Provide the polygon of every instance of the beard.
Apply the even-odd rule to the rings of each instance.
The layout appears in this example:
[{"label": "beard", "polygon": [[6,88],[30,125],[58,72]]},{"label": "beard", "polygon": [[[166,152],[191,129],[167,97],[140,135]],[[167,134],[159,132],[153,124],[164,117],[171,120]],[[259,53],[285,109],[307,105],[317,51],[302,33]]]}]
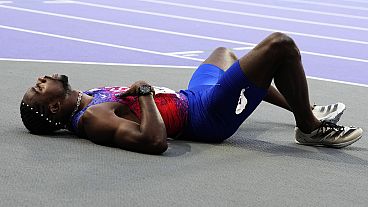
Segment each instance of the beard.
[{"label": "beard", "polygon": [[64,89],[66,94],[70,92],[71,91],[71,87],[68,81],[68,76],[64,75],[59,75],[58,80],[62,82],[62,85]]},{"label": "beard", "polygon": [[62,95],[64,97],[66,97],[69,93],[70,95],[71,89],[71,87],[68,80],[68,76],[64,75],[58,75],[56,79],[62,83],[62,88],[63,86],[64,91]]}]

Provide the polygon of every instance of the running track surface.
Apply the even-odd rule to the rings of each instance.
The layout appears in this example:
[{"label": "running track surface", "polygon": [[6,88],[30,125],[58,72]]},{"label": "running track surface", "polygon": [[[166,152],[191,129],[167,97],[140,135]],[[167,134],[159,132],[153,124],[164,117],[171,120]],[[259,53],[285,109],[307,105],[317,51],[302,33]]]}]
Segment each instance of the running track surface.
[{"label": "running track surface", "polygon": [[[150,156],[96,145],[88,141],[63,133],[50,137],[35,136],[28,133],[20,121],[18,105],[25,88],[34,83],[34,76],[54,73],[57,67],[73,78],[73,87],[85,89],[108,83],[113,85],[146,78],[151,83],[179,90],[185,85],[194,69],[188,68],[163,67],[162,65],[196,66],[216,46],[232,47],[240,56],[273,31],[284,31],[295,39],[303,52],[306,73],[310,76],[353,82],[367,87],[367,49],[366,44],[367,4],[360,0],[340,1],[255,1],[240,2],[236,1],[165,1],[87,1],[70,3],[50,1],[0,1],[0,65],[2,73],[0,81],[5,87],[1,88],[0,113],[0,206],[199,206],[368,206],[367,189],[368,147],[365,133],[362,139],[350,146],[340,150],[296,145],[292,140],[294,124],[291,113],[262,103],[256,113],[242,125],[235,135],[220,145],[174,141],[169,141],[169,150],[162,156]],[[368,131],[364,103],[368,102],[366,87],[346,85],[309,79],[312,102],[327,104],[336,101],[343,101],[348,107],[340,123],[344,125],[357,125]],[[38,60],[101,63],[96,65],[21,62],[27,60]],[[161,65],[158,67],[137,67],[129,64]],[[119,63],[127,66],[105,66],[106,63]]]},{"label": "running track surface", "polygon": [[349,82],[367,86],[368,82],[368,2],[357,0],[330,0],[322,1],[284,0],[273,1],[269,0],[252,0],[248,1],[230,0],[205,0],[201,1],[189,0],[139,0],[123,1],[101,0],[63,1],[43,1],[39,0],[27,1],[14,0],[16,1],[0,1],[0,60],[42,60],[80,62],[160,65],[183,66],[197,66],[215,47],[222,46],[232,48],[239,56],[246,53],[256,44],[272,32],[279,31],[289,34],[297,43],[301,51],[307,76]]}]

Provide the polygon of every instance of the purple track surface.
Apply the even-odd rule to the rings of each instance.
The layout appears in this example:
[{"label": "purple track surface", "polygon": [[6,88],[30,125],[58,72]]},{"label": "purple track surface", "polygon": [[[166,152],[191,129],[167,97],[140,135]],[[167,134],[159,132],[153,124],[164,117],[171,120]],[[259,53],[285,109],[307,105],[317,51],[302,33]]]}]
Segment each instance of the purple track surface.
[{"label": "purple track surface", "polygon": [[233,0],[205,0],[201,1],[187,0],[141,0],[123,1],[101,0],[63,1],[24,1],[17,0],[13,1],[0,1],[0,59],[19,59],[88,62],[134,64],[197,66],[215,47],[222,46],[233,48],[239,56],[246,53],[253,46],[274,31],[281,31],[291,35],[301,50],[307,76],[351,82],[368,85],[368,2],[331,0],[322,1],[281,0],[277,1],[265,0],[260,1],[256,0],[245,1]]}]

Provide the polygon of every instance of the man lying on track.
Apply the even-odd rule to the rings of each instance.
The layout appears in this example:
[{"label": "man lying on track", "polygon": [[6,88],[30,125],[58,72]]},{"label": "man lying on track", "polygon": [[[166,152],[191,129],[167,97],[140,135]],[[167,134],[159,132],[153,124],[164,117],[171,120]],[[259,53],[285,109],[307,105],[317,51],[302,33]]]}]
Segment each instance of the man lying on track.
[{"label": "man lying on track", "polygon": [[[300,144],[341,148],[351,144],[362,137],[362,128],[335,125],[346,107],[342,103],[326,106],[310,106],[307,83],[298,48],[292,39],[283,33],[273,33],[260,43],[247,54],[239,59],[229,50],[225,48],[217,48],[194,73],[189,83],[188,89],[177,92],[161,87],[154,87],[143,81],[136,82],[129,87],[108,87],[98,88],[83,92],[71,89],[66,76],[57,74],[38,78],[36,85],[30,88],[23,97],[20,107],[21,117],[24,124],[31,133],[38,134],[48,134],[60,129],[66,128],[80,136],[98,144],[116,147],[132,151],[151,154],[161,154],[168,149],[167,137],[204,142],[221,142],[233,135],[248,116],[252,113],[262,100],[286,109],[293,113],[296,121],[295,136],[296,142]],[[270,84],[274,81],[276,89]]]}]

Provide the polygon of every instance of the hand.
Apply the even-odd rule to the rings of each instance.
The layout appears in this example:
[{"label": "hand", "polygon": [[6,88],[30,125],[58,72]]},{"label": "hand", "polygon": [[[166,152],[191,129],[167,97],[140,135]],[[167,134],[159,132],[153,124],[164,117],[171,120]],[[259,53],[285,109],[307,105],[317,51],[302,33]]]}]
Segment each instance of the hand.
[{"label": "hand", "polygon": [[122,98],[130,96],[138,96],[139,91],[139,87],[143,85],[150,85],[147,82],[143,81],[138,81],[134,83],[129,87],[129,89],[127,91],[114,95],[118,98]]}]

